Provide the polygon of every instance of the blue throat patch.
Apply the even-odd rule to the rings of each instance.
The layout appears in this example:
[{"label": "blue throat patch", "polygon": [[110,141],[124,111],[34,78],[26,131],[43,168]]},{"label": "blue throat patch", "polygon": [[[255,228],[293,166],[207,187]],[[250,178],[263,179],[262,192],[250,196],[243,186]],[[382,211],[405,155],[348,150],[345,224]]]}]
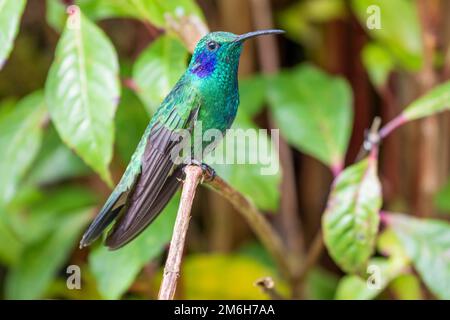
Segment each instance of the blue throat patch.
[{"label": "blue throat patch", "polygon": [[206,52],[201,52],[195,59],[195,63],[192,69],[191,68],[191,72],[201,78],[204,78],[208,76],[212,73],[214,72],[216,65],[217,60],[215,54],[209,54]]}]

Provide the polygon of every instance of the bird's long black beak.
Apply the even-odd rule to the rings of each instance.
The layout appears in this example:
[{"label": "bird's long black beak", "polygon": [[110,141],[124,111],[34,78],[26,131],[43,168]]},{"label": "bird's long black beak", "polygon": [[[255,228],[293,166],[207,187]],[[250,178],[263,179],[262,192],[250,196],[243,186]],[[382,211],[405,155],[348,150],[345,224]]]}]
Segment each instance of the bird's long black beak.
[{"label": "bird's long black beak", "polygon": [[247,39],[263,35],[274,34],[281,34],[286,32],[284,30],[274,29],[269,29],[267,30],[260,30],[247,33],[240,35],[236,38],[235,42],[241,42],[247,40]]}]

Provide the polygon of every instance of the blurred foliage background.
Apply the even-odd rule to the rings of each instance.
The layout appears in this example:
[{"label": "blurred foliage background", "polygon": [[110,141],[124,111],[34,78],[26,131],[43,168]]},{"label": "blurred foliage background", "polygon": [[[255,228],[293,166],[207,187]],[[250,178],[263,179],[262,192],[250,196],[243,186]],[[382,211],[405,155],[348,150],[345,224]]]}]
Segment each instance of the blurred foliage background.
[{"label": "blurred foliage background", "polygon": [[[272,176],[260,176],[259,165],[223,165],[214,167],[220,175],[255,204],[283,239],[287,256],[294,261],[294,277],[286,277],[237,211],[218,195],[202,187],[196,197],[177,297],[188,299],[262,299],[270,297],[253,284],[261,277],[273,277],[276,291],[286,298],[323,299],[450,299],[450,227],[447,222],[450,211],[450,156],[449,113],[441,112],[450,107],[450,24],[450,1],[440,0],[196,0],[0,0],[0,297],[7,299],[151,299],[156,298],[179,199],[174,198],[155,223],[133,242],[118,251],[109,251],[98,242],[91,248],[77,249],[80,236],[118,181],[153,112],[184,71],[195,41],[208,30],[221,30],[239,33],[274,27],[288,31],[283,37],[266,37],[246,43],[239,69],[241,102],[235,128],[280,128],[279,155],[272,149],[270,156],[281,164],[282,171]],[[386,137],[392,128],[408,123],[384,139],[380,148],[372,146],[369,156],[360,151],[375,116],[381,117]],[[69,290],[66,285],[68,265],[81,267],[81,290]],[[249,152],[244,144],[238,152]],[[69,6],[77,4],[82,13]]]}]

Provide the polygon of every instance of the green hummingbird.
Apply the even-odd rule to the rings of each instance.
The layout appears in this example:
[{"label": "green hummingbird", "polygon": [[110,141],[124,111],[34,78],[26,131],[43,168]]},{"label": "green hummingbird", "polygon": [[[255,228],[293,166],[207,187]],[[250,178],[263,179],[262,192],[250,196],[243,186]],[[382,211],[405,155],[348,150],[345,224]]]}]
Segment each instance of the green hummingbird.
[{"label": "green hummingbird", "polygon": [[[175,161],[172,156],[174,149],[179,148],[182,140],[180,130],[193,131],[201,121],[202,130],[215,129],[223,133],[230,128],[235,118],[239,102],[238,79],[238,71],[239,61],[244,41],[255,36],[284,33],[282,30],[261,30],[240,35],[227,32],[212,32],[203,37],[197,44],[187,69],[153,115],[120,181],[109,197],[101,210],[82,237],[80,248],[87,246],[97,239],[110,224],[114,223],[106,238],[106,245],[111,249],[117,249],[128,243],[141,233],[160,213],[179,187],[183,172],[183,165]],[[202,164],[194,159],[187,159],[197,164]]]}]

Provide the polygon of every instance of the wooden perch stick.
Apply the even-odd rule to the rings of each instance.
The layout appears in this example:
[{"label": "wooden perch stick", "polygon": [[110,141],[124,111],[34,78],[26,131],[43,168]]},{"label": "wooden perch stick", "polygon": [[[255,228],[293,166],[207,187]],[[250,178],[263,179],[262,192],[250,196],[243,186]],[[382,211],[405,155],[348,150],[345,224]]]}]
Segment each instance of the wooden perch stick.
[{"label": "wooden perch stick", "polygon": [[218,193],[223,197],[227,199],[244,218],[258,238],[275,260],[284,276],[288,279],[292,278],[294,273],[292,269],[289,254],[285,249],[282,241],[280,237],[268,222],[262,213],[257,209],[255,205],[239,192],[229,185],[228,183],[218,176],[217,176],[206,184],[213,190]]},{"label": "wooden perch stick", "polygon": [[172,300],[175,294],[177,282],[179,276],[181,263],[185,242],[185,240],[189,224],[191,209],[197,186],[201,180],[202,174],[202,169],[198,166],[194,165],[190,165],[185,168],[185,178],[179,207],[174,227],[168,255],[166,262],[162,281],[158,297],[159,300]]},{"label": "wooden perch stick", "polygon": [[[158,297],[161,300],[169,300],[174,298],[182,258],[186,235],[189,223],[191,209],[197,186],[201,182],[203,171],[198,165],[188,165],[185,170],[186,177],[185,177],[181,199],[177,215],[163,277]],[[217,175],[211,181],[205,182],[210,188],[228,200],[238,211],[245,219],[253,231],[275,260],[284,276],[288,279],[295,277],[289,256],[284,247],[280,237],[253,203]]]}]

